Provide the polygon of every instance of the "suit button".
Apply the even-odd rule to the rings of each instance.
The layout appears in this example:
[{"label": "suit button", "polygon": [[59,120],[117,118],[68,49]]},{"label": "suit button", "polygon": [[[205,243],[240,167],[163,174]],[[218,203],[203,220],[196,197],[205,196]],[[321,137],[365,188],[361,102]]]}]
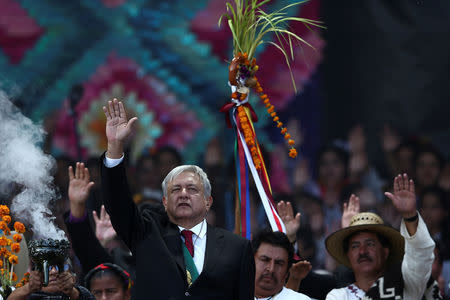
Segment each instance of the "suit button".
[{"label": "suit button", "polygon": [[190,296],[190,293],[186,291],[185,294],[185,296]]}]

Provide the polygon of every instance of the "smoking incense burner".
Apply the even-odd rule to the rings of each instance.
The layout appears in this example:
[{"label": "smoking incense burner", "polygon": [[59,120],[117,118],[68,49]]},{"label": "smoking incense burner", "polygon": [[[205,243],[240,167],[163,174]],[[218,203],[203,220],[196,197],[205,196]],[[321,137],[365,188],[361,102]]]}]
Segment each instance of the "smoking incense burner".
[{"label": "smoking incense burner", "polygon": [[51,266],[57,266],[59,272],[64,272],[64,264],[67,258],[69,253],[70,245],[68,240],[41,239],[31,241],[28,246],[31,259],[34,264],[34,268],[44,273],[44,280],[43,285],[47,286],[49,282],[49,271]]}]

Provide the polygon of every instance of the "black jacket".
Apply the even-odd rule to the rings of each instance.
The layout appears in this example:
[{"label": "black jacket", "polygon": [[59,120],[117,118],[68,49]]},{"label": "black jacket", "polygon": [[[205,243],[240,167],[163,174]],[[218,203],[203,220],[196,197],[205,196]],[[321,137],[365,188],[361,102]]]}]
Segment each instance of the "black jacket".
[{"label": "black jacket", "polygon": [[133,253],[136,263],[136,279],[133,299],[195,299],[254,300],[254,277],[255,271],[254,260],[250,242],[228,231],[208,225],[205,259],[203,270],[195,282],[188,288],[181,240],[178,226],[170,222],[164,210],[148,207],[139,211],[132,200],[128,185],[123,163],[113,168],[106,168],[102,162],[101,175],[102,180],[101,187],[102,195],[106,209],[110,216],[113,225],[118,234]]}]

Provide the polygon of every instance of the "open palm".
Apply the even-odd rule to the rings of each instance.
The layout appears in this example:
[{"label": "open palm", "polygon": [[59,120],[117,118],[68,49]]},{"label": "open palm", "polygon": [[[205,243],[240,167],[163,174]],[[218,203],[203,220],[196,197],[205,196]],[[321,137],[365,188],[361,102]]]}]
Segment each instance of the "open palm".
[{"label": "open palm", "polygon": [[90,190],[94,184],[94,182],[90,181],[90,176],[88,168],[85,167],[84,163],[77,162],[76,164],[75,173],[71,165],[68,170],[69,178],[69,186],[68,191],[69,201],[75,204],[85,204],[86,201],[89,195]]},{"label": "open palm", "polygon": [[394,180],[393,193],[386,192],[385,194],[392,202],[397,211],[405,218],[408,218],[416,215],[416,203],[415,188],[413,180],[408,178],[408,174],[403,174],[403,176],[401,175],[396,176]]},{"label": "open palm", "polygon": [[284,224],[286,228],[286,234],[288,238],[293,243],[296,239],[296,234],[298,230],[300,227],[300,213],[298,213],[294,218],[294,214],[292,206],[290,202],[288,202],[280,201],[277,205],[277,209],[278,213]]},{"label": "open palm", "polygon": [[101,205],[100,217],[98,217],[96,212],[94,209],[93,214],[93,216],[96,227],[95,232],[97,238],[101,244],[103,246],[107,245],[106,244],[117,236],[117,234],[113,227],[109,216],[106,212],[104,205]]},{"label": "open palm", "polygon": [[106,117],[106,135],[109,142],[119,142],[123,143],[132,133],[132,127],[137,118],[135,117],[129,120],[127,118],[125,109],[122,102],[115,99],[113,101],[109,101],[107,107],[102,107]]}]

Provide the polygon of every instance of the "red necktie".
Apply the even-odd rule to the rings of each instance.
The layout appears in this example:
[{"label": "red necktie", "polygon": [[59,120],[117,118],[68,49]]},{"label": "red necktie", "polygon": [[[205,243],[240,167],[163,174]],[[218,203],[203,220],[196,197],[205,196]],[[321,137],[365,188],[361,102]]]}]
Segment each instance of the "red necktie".
[{"label": "red necktie", "polygon": [[185,244],[188,250],[192,257],[194,257],[194,248],[192,238],[193,232],[189,230],[182,230],[181,233],[183,236],[185,240]]}]

